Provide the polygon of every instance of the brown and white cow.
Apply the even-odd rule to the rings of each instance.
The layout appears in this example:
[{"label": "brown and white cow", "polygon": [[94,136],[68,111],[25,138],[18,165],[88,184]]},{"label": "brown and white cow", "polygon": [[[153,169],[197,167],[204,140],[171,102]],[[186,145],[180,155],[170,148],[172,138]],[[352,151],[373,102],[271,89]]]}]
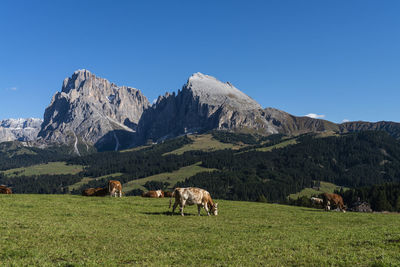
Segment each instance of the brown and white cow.
[{"label": "brown and white cow", "polygon": [[120,197],[122,197],[122,186],[120,182],[115,180],[110,180],[108,183],[108,191],[111,197],[113,197],[111,196],[117,197],[117,194]]},{"label": "brown and white cow", "polygon": [[198,209],[198,213],[199,217],[202,206],[206,211],[208,216],[210,213],[210,209],[213,215],[218,215],[218,203],[214,203],[208,191],[199,188],[191,187],[186,188],[177,188],[173,191],[172,196],[170,199],[170,208],[172,203],[172,197],[176,198],[173,207],[172,212],[173,214],[178,204],[180,207],[181,216],[185,216],[183,210],[186,205],[192,205],[197,204]]},{"label": "brown and white cow", "polygon": [[1,185],[0,188],[0,194],[12,194],[12,192],[11,188]]},{"label": "brown and white cow", "polygon": [[161,190],[151,190],[153,191],[149,191],[142,194],[142,197],[159,198],[165,197],[164,196],[164,192]]},{"label": "brown and white cow", "polygon": [[343,198],[340,195],[331,193],[326,193],[322,194],[322,197],[325,209],[327,211],[331,209],[335,209],[339,207],[340,211],[345,212],[345,206],[343,202]]}]

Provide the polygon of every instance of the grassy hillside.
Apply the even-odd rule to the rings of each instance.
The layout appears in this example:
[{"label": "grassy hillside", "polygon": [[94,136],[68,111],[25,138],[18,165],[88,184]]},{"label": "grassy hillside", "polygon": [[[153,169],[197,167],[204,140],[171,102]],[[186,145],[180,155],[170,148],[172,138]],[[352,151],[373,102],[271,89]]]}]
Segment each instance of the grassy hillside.
[{"label": "grassy hillside", "polygon": [[3,266],[83,266],[155,265],[204,266],[227,265],[242,266],[254,265],[271,266],[394,266],[400,263],[400,214],[370,214],[326,212],[319,210],[271,204],[227,201],[219,201],[220,216],[212,216],[194,216],[197,209],[193,206],[187,208],[185,217],[168,215],[168,199],[146,199],[139,197],[126,197],[119,199],[105,198],[89,198],[67,195],[1,195],[0,202],[4,216],[0,216],[0,261]]},{"label": "grassy hillside", "polygon": [[51,162],[44,164],[40,164],[31,166],[12,169],[2,172],[4,174],[9,177],[22,176],[44,175],[47,174],[51,175],[64,174],[76,174],[82,171],[83,167],[79,165],[67,165],[66,162]]},{"label": "grassy hillside", "polygon": [[182,155],[184,152],[189,151],[195,150],[208,151],[212,151],[224,149],[238,149],[244,146],[245,145],[240,145],[229,143],[223,143],[213,138],[211,134],[206,134],[202,135],[188,135],[188,136],[193,142],[193,143],[185,145],[182,147],[173,151],[166,153],[166,155],[171,154]]},{"label": "grassy hillside", "polygon": [[205,168],[200,166],[201,162],[197,163],[189,166],[183,167],[176,171],[170,172],[149,176],[148,177],[131,181],[123,185],[123,191],[128,192],[134,189],[141,189],[145,191],[148,190],[142,186],[149,181],[159,181],[171,183],[170,184],[171,187],[175,185],[178,181],[182,181],[186,178],[190,177],[198,173],[208,171],[213,171],[216,169],[211,169]]},{"label": "grassy hillside", "polygon": [[257,147],[256,151],[260,151],[265,152],[272,151],[274,149],[278,149],[283,148],[287,146],[297,144],[297,140],[295,139],[288,139],[290,140],[285,140],[280,143],[276,144],[276,145],[264,147],[258,148]]},{"label": "grassy hillside", "polygon": [[332,193],[336,190],[340,190],[342,187],[345,191],[347,189],[340,186],[338,186],[334,184],[326,182],[320,182],[319,190],[318,190],[314,188],[305,188],[299,192],[294,194],[289,195],[289,198],[292,199],[297,199],[304,196],[309,197],[313,196],[314,195],[318,195],[322,193]]}]

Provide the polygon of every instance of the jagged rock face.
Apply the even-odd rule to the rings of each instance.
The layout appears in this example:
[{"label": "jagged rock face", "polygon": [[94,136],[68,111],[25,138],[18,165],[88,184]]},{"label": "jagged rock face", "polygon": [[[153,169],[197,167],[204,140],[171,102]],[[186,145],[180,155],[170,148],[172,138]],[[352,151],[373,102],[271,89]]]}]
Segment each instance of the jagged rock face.
[{"label": "jagged rock face", "polygon": [[243,130],[243,129],[265,133],[278,133],[276,127],[265,119],[263,110],[258,103],[229,83],[224,83],[219,81],[213,77],[199,73],[191,75],[187,83],[176,96],[175,93],[166,95],[158,98],[157,102],[150,108],[145,111],[139,123],[139,135],[141,143],[151,138],[154,141],[158,141],[183,134],[196,132],[200,133],[211,129],[230,130]]},{"label": "jagged rock face", "polygon": [[0,121],[0,142],[13,141],[32,141],[36,140],[38,132],[40,131],[40,128],[43,121],[42,119],[34,118],[29,118],[27,119],[6,119]]},{"label": "jagged rock face", "polygon": [[102,78],[97,77],[93,74],[86,70],[78,70],[71,77],[64,80],[61,92],[58,92],[54,95],[50,105],[46,109],[44,115],[44,121],[38,136],[47,142],[52,142],[75,145],[75,152],[79,154],[77,146],[79,142],[95,146],[100,150],[120,149],[130,145],[137,128],[138,122],[143,112],[149,105],[147,98],[138,90],[133,88],[124,86],[120,87]]}]

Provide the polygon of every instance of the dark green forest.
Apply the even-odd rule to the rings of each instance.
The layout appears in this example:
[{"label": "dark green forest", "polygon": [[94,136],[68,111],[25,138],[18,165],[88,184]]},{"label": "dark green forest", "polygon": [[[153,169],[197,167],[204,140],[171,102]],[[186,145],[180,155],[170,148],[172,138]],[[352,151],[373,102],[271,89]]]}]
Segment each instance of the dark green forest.
[{"label": "dark green forest", "polygon": [[[377,199],[384,198],[382,193],[377,197],[376,193],[360,194],[372,186],[400,183],[400,142],[384,132],[360,132],[322,138],[314,134],[310,134],[294,137],[298,143],[267,152],[257,151],[258,148],[272,146],[282,141],[283,135],[275,135],[264,137],[223,132],[212,132],[213,137],[223,142],[242,143],[249,145],[241,150],[224,149],[212,152],[196,151],[189,151],[181,155],[165,154],[192,142],[190,138],[185,136],[135,151],[95,153],[80,157],[64,158],[69,164],[77,164],[85,166],[84,171],[76,175],[52,177],[44,176],[9,178],[0,176],[0,184],[11,185],[15,193],[65,193],[65,187],[75,183],[83,177],[96,177],[122,173],[118,179],[123,183],[148,176],[171,171],[200,162],[203,167],[216,169],[219,171],[199,173],[173,186],[196,186],[208,190],[214,198],[251,201],[264,201],[286,203],[288,195],[314,185],[315,181],[324,181],[351,188],[355,193],[351,196],[344,195],[346,201],[350,202],[359,197],[364,200],[376,203]],[[400,192],[393,190],[388,193],[387,186],[377,191],[385,191],[387,203],[382,205],[388,210],[395,210]],[[80,194],[81,190],[90,187],[103,187],[111,177],[92,181],[72,193]],[[164,186],[148,183],[147,188],[154,189],[158,186]],[[377,210],[382,209],[380,204],[373,207]],[[140,191],[127,194],[136,194]]]},{"label": "dark green forest", "polygon": [[70,153],[70,148],[65,146],[54,146],[43,149],[35,147],[30,147],[22,145],[22,143],[14,141],[16,142],[6,142],[0,143],[0,170],[6,170],[16,168],[29,166],[44,163],[51,161],[63,161],[72,157]]}]

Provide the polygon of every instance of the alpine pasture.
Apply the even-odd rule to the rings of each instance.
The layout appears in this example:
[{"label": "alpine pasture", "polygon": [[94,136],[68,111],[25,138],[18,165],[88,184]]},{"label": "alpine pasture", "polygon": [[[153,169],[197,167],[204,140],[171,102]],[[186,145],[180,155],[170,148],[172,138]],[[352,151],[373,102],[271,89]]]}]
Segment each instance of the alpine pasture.
[{"label": "alpine pasture", "polygon": [[191,206],[185,208],[185,218],[176,213],[172,216],[168,207],[170,198],[152,199],[137,197],[112,198],[108,197],[85,197],[73,195],[0,195],[0,203],[2,214],[0,218],[0,263],[4,266],[83,266],[103,265],[107,266],[136,265],[154,266],[158,265],[235,266],[251,265],[274,266],[395,266],[400,264],[400,214],[374,213],[370,214],[354,213],[326,212],[322,210],[273,204],[219,200],[219,216],[207,216],[202,209],[202,216],[197,216],[197,207]]}]

